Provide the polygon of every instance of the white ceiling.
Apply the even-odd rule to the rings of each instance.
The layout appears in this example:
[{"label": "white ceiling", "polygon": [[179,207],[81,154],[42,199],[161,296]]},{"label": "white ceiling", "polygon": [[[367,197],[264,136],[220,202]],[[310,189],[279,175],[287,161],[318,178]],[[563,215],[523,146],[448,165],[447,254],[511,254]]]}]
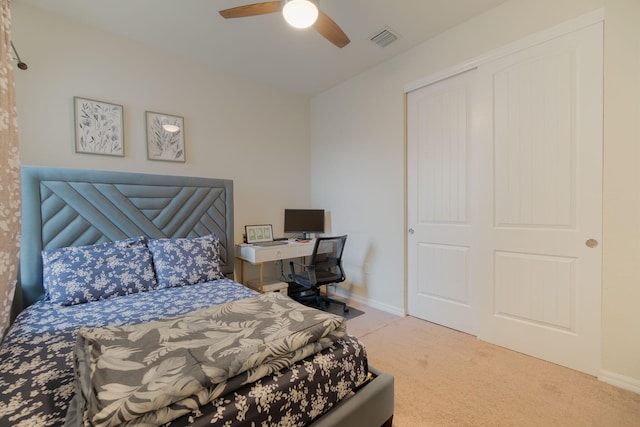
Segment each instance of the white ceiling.
[{"label": "white ceiling", "polygon": [[[273,86],[309,96],[319,93],[423,42],[442,32],[502,3],[507,0],[320,0],[320,8],[340,26],[351,40],[350,44],[340,50],[313,30],[298,30],[288,26],[280,13],[236,19],[224,19],[218,14],[219,10],[261,1],[259,0],[14,0],[130,38]],[[400,36],[399,40],[382,49],[368,39],[383,27],[389,27]]]}]

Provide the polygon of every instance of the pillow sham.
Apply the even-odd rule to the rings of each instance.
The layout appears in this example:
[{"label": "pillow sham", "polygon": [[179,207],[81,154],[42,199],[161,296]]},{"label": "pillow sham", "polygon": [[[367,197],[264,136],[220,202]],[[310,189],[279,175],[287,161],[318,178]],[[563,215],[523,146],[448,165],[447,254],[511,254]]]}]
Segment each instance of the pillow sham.
[{"label": "pillow sham", "polygon": [[143,236],[123,240],[84,246],[58,248],[42,251],[43,267],[43,282],[46,298],[52,302],[64,305],[72,305],[150,290],[155,288],[157,284],[151,256],[147,245],[148,239]]},{"label": "pillow sham", "polygon": [[224,278],[223,274],[220,269],[219,246],[219,238],[214,234],[195,238],[155,239],[149,240],[149,248],[152,254],[159,289],[164,288],[202,283]]}]

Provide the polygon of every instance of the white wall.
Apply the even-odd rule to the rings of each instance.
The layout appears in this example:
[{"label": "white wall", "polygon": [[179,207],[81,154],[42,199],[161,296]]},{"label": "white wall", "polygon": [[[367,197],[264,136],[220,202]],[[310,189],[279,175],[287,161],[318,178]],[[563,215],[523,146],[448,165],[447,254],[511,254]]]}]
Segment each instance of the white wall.
[{"label": "white wall", "polygon": [[[276,234],[282,234],[283,208],[309,205],[309,111],[308,98],[280,91],[126,39],[47,14],[17,2],[12,2],[12,36],[21,57],[30,66],[27,71],[15,70],[21,162],[25,164],[222,178],[233,178],[235,191],[235,240],[240,242],[244,224],[272,223]],[[125,158],[74,153],[73,95],[124,105]],[[184,116],[187,163],[152,161],[146,159],[145,130],[145,110]],[[281,165],[284,158],[296,160],[283,169],[269,168],[270,165]]]},{"label": "white wall", "polygon": [[311,105],[312,204],[331,209],[333,231],[350,235],[347,247],[351,257],[348,274],[354,283],[346,290],[355,297],[390,311],[403,312],[405,307],[405,210],[405,146],[404,85],[480,56],[489,51],[601,7],[605,7],[605,84],[604,227],[602,377],[606,380],[640,391],[640,341],[636,332],[640,326],[640,312],[637,308],[640,297],[640,193],[640,134],[637,122],[640,112],[640,2],[631,0],[512,0],[344,83],[313,98]]}]

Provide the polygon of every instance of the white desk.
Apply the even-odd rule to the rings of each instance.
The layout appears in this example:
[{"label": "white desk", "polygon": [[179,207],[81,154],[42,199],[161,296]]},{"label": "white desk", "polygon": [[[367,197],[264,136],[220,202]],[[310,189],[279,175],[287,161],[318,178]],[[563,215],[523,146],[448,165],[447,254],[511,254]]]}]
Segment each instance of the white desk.
[{"label": "white desk", "polygon": [[287,244],[263,247],[246,244],[242,244],[236,245],[236,258],[240,261],[239,276],[239,282],[244,284],[244,266],[246,262],[260,266],[260,274],[259,281],[260,291],[264,291],[265,280],[264,275],[264,263],[276,261],[310,256],[313,252],[315,240],[300,242],[289,240]]}]

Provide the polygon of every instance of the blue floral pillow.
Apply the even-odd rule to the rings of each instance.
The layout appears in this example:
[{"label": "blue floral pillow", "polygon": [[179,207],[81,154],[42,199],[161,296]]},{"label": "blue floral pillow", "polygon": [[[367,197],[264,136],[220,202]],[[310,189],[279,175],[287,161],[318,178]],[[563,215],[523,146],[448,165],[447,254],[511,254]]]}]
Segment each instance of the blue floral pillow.
[{"label": "blue floral pillow", "polygon": [[147,245],[148,239],[142,236],[124,240],[85,246],[59,248],[42,251],[43,267],[43,284],[47,300],[64,305],[72,305],[150,290],[155,288],[157,284],[151,256]]},{"label": "blue floral pillow", "polygon": [[219,238],[213,234],[197,238],[159,239],[149,241],[149,248],[152,254],[158,282],[158,288],[165,288],[202,283],[224,278],[223,274],[220,269],[219,246]]}]

